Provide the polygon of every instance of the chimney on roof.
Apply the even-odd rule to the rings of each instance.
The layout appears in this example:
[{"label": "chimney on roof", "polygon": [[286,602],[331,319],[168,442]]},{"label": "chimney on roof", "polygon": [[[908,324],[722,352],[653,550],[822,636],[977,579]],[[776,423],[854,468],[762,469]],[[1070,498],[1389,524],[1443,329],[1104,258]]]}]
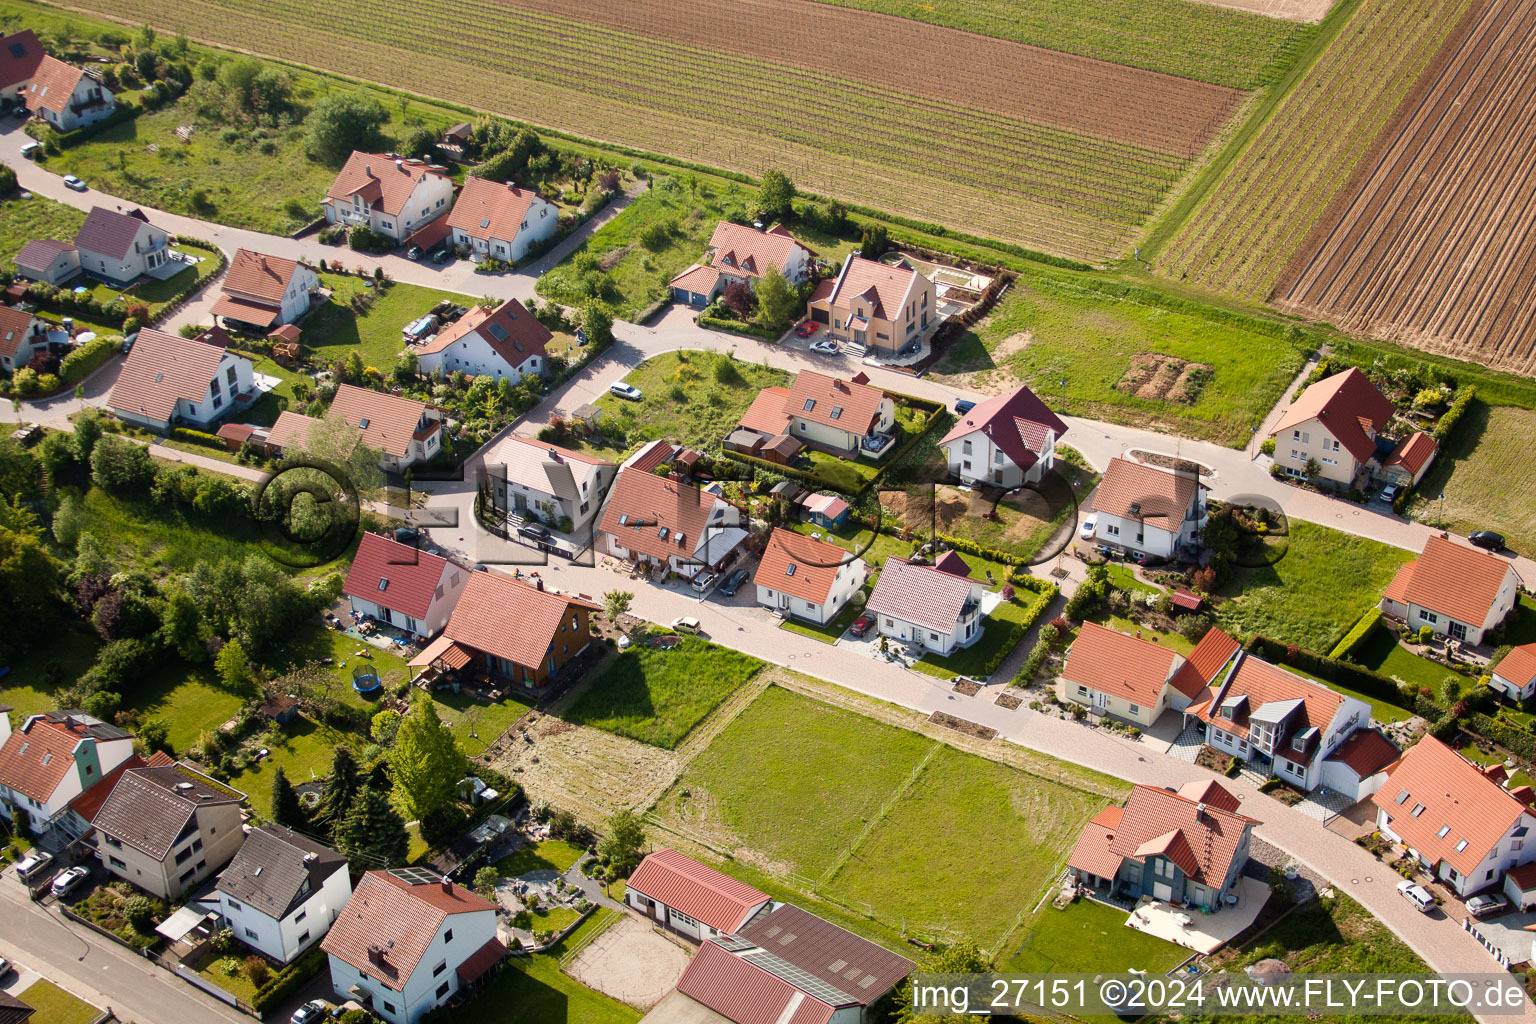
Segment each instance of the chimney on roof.
[{"label": "chimney on roof", "polygon": [[1206,819],[1207,806],[1204,802],[1197,803],[1196,816],[1196,822],[1202,822]]},{"label": "chimney on roof", "polygon": [[404,162],[402,159],[398,159],[394,162],[397,169],[403,170],[404,166]]},{"label": "chimney on roof", "polygon": [[453,890],[453,884],[448,877],[445,876],[440,878],[440,884],[443,892],[447,894],[452,894]]},{"label": "chimney on roof", "polygon": [[552,447],[547,450],[548,457],[553,461],[558,462],[560,461],[560,457],[557,451]]},{"label": "chimney on roof", "polygon": [[371,944],[368,948],[367,953],[369,962],[375,965],[382,966],[384,954],[383,948],[376,944]]},{"label": "chimney on roof", "polygon": [[1443,531],[1439,534],[1441,539],[1449,539],[1449,535],[1447,531]]}]

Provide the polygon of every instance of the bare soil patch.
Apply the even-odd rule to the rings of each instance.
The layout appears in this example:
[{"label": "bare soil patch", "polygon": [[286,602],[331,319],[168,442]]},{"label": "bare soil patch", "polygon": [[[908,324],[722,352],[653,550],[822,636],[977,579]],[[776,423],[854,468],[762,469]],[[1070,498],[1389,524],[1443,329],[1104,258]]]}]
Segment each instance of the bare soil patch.
[{"label": "bare soil patch", "polygon": [[994,739],[997,735],[997,730],[941,712],[934,712],[929,718],[930,722],[975,738],[986,740]]},{"label": "bare soil patch", "polygon": [[1016,695],[1007,693],[1000,693],[997,697],[994,703],[1009,710],[1017,710],[1022,704],[1022,698]]},{"label": "bare soil patch", "polygon": [[971,680],[967,680],[956,683],[953,688],[955,692],[968,696],[975,696],[980,692],[981,684]]},{"label": "bare soil patch", "polygon": [[1118,390],[1142,399],[1192,404],[1211,375],[1212,366],[1152,352],[1139,352],[1134,355],[1126,372],[1116,386]]},{"label": "bare soil patch", "polygon": [[689,953],[678,944],[657,933],[649,923],[637,916],[626,913],[589,943],[565,968],[565,972],[582,984],[642,1010],[647,1010],[673,988],[690,961]]},{"label": "bare soil patch", "polygon": [[1209,5],[1261,15],[1278,19],[1310,24],[1319,23],[1333,6],[1334,0],[1194,0]]},{"label": "bare soil patch", "polygon": [[[1011,335],[995,346],[990,354],[995,363],[1000,363],[1007,358],[1024,350],[1033,341],[1033,333],[1029,331],[1023,331]],[[979,325],[975,329],[979,332],[984,325]]]}]

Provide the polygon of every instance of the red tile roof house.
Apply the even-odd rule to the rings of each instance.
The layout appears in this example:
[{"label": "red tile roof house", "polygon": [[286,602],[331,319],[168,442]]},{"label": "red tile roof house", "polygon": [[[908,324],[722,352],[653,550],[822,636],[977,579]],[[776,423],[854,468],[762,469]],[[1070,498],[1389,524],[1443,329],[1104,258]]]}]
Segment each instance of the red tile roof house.
[{"label": "red tile roof house", "polygon": [[704,307],[732,281],[743,282],[753,289],[771,265],[794,286],[808,278],[814,254],[781,225],[777,224],[765,230],[721,220],[713,233],[709,243],[709,251],[702,262],[691,265],[669,283],[676,301]]},{"label": "red tile roof house", "polygon": [[371,1013],[392,1024],[415,1024],[430,1010],[451,1001],[459,991],[471,991],[508,953],[497,937],[497,906],[426,868],[374,870],[364,874],[320,946],[328,954],[332,989],[339,1000],[355,999]]},{"label": "red tile roof house", "polygon": [[175,903],[230,861],[243,843],[241,804],[245,795],[212,779],[180,761],[171,765],[142,767],[124,772],[94,817],[95,845],[105,870],[158,897]]},{"label": "red tile roof house", "polygon": [[1290,406],[1268,435],[1276,441],[1275,461],[1288,476],[1305,477],[1308,461],[1315,459],[1321,470],[1319,478],[1343,489],[1362,485],[1370,473],[1370,465],[1376,454],[1377,436],[1393,415],[1395,407],[1359,369],[1353,367],[1310,385]]},{"label": "red tile roof house", "polygon": [[1195,544],[1207,518],[1206,487],[1194,473],[1164,469],[1116,457],[1112,459],[1089,502],[1094,528],[1093,537],[1098,543],[1153,557],[1171,559],[1183,548]]},{"label": "red tile roof house", "polygon": [[442,449],[445,432],[445,414],[440,408],[419,401],[351,385],[344,384],[339,386],[327,414],[341,416],[360,433],[362,443],[380,452],[380,468],[386,471],[402,472],[409,467],[431,461]]},{"label": "red tile roof house", "polygon": [[44,54],[31,80],[19,96],[32,115],[46,122],[60,132],[69,132],[98,122],[111,115],[115,109],[114,95],[93,72]]},{"label": "red tile roof house", "polygon": [[149,222],[143,213],[137,209],[123,213],[101,207],[93,207],[74,239],[82,270],[120,289],[167,262],[171,249],[167,232]]},{"label": "red tile roof house", "polygon": [[80,254],[75,244],[48,238],[29,241],[14,258],[18,276],[28,280],[38,281],[59,286],[81,273]]},{"label": "red tile roof house", "polygon": [[1371,705],[1270,664],[1249,653],[1233,647],[1227,659],[1212,671],[1210,685],[1191,702],[1184,712],[1186,725],[1203,729],[1205,742],[1218,750],[1242,758],[1251,769],[1267,771],[1304,792],[1323,786],[1357,800],[1366,794],[1358,791],[1363,781],[1356,771],[1353,783],[1344,763],[1330,769],[1328,761],[1356,731],[1370,725]]},{"label": "red tile roof house", "polygon": [[644,1019],[659,1024],[670,1022],[752,1024],[869,1024],[889,1017],[888,995],[917,967],[914,962],[794,906],[780,905],[757,915],[735,935],[723,935],[705,942],[671,993]]},{"label": "red tile roof house", "polygon": [[547,346],[554,335],[515,299],[509,299],[494,307],[474,306],[458,320],[445,325],[435,334],[407,349],[417,356],[419,372],[425,374],[465,372],[475,376],[506,377],[516,384],[524,375],[540,375],[547,369]]},{"label": "red tile roof house", "polygon": [[8,109],[10,100],[15,98],[19,90],[25,87],[35,75],[46,52],[32,29],[25,29],[13,34],[0,37],[0,90],[4,95]]},{"label": "red tile roof house", "polygon": [[599,521],[599,550],[616,558],[658,565],[686,579],[693,579],[702,570],[718,571],[735,558],[750,536],[742,509],[726,499],[670,477],[661,477],[637,464],[620,470]]},{"label": "red tile roof house", "polygon": [[[507,435],[483,453],[482,460],[491,488],[493,507],[514,527],[528,520],[535,520],[566,533],[584,537],[596,518],[619,470],[614,463],[533,439]],[[568,529],[561,525],[568,518]]]},{"label": "red tile roof house", "polygon": [[866,563],[840,546],[776,527],[771,533],[754,577],[758,604],[772,609],[783,617],[793,617],[820,624],[829,624],[863,585],[867,574]]},{"label": "red tile roof house", "polygon": [[590,615],[599,608],[590,602],[568,595],[556,594],[493,572],[470,572],[461,596],[441,635],[408,664],[441,674],[462,672],[495,683],[504,681],[530,688],[542,687],[554,679],[565,665],[583,653],[591,643]]},{"label": "red tile roof house", "polygon": [[381,154],[353,152],[332,184],[321,204],[327,224],[366,227],[399,243],[426,224],[447,214],[453,200],[453,184],[445,169],[419,160],[405,160]]},{"label": "red tile roof house", "polygon": [[961,416],[939,443],[946,453],[950,473],[964,484],[982,483],[1007,489],[1038,482],[1054,465],[1055,442],[1066,432],[1066,425],[1025,385],[1015,390],[986,400]]},{"label": "red tile roof house", "polygon": [[13,823],[20,813],[35,836],[44,837],[68,812],[70,802],[86,792],[133,756],[133,735],[79,710],[60,710],[30,716],[0,744],[0,816]]},{"label": "red tile roof house", "polygon": [[1512,701],[1523,701],[1536,695],[1536,644],[1524,644],[1514,648],[1493,667],[1489,686]]},{"label": "red tile roof house", "polygon": [[738,422],[737,426],[723,441],[724,448],[781,465],[791,465],[804,448],[803,443],[789,434],[790,418],[785,406],[791,390],[780,386],[771,386],[761,390]]},{"label": "red tile roof house", "polygon": [[1536,825],[1536,813],[1450,747],[1428,735],[1408,749],[1388,774],[1385,784],[1371,797],[1377,809],[1377,827],[1384,835],[1407,846],[1420,863],[1459,896],[1466,897],[1500,883],[1506,870],[1536,861],[1536,843],[1532,843],[1532,827]]},{"label": "red tile roof house", "polygon": [[318,277],[313,269],[301,262],[239,249],[230,263],[222,283],[222,293],[210,311],[216,317],[222,317],[230,328],[265,337],[275,327],[291,323],[308,312],[312,298],[320,287]]},{"label": "red tile roof house", "polygon": [[204,430],[251,396],[255,387],[252,362],[231,352],[212,333],[201,336],[212,340],[188,339],[151,328],[141,329],[106,403],[119,419],[163,432],[181,424]]},{"label": "red tile roof house", "polygon": [[624,899],[626,904],[659,925],[695,942],[736,932],[757,914],[771,908],[770,896],[673,849],[664,848],[646,856],[630,877]]},{"label": "red tile roof house", "polygon": [[1503,621],[1517,602],[1521,580],[1509,561],[1455,541],[1443,534],[1429,538],[1419,558],[1402,565],[1385,591],[1380,606],[1385,614],[1405,622],[1415,632],[1427,624],[1435,635],[1444,636],[1474,646],[1482,644],[1485,633]]},{"label": "red tile roof house", "polygon": [[466,178],[448,219],[453,246],[469,249],[472,253],[514,264],[525,257],[534,246],[553,237],[558,229],[558,209],[535,192],[509,183],[497,183],[470,175]]},{"label": "red tile roof house", "polygon": [[1383,463],[1377,476],[1381,480],[1406,489],[1418,484],[1434,461],[1438,450],[1438,445],[1431,435],[1421,431],[1416,431],[1399,441]]},{"label": "red tile roof house", "polygon": [[1177,791],[1136,784],[1124,807],[1107,807],[1085,825],[1067,865],[1082,883],[1136,900],[1145,895],[1159,901],[1177,903],[1187,900],[1195,906],[1217,910],[1238,881],[1249,854],[1252,830],[1259,822],[1236,811],[1238,800],[1216,782],[1192,783]]},{"label": "red tile roof house", "polygon": [[863,346],[867,355],[888,360],[915,348],[932,327],[938,325],[936,291],[932,281],[912,268],[892,266],[850,254],[836,278],[820,282],[808,301],[808,316],[814,322],[825,325],[831,338]]},{"label": "red tile roof house", "polygon": [[26,366],[37,351],[47,349],[47,324],[33,313],[14,307],[0,306],[0,369],[11,372]]},{"label": "red tile roof house", "polygon": [[1170,707],[1181,712],[1203,690],[1206,683],[1191,673],[1181,673],[1186,659],[1160,645],[1085,621],[1069,650],[1057,684],[1058,698],[1080,704],[1099,714],[1130,722],[1146,730]]},{"label": "red tile roof house", "polygon": [[352,611],[424,637],[433,637],[445,627],[463,592],[469,570],[437,555],[374,533],[364,533],[349,571],[342,592],[349,598]]},{"label": "red tile roof house", "polygon": [[928,650],[944,656],[976,642],[983,633],[982,597],[985,584],[970,577],[969,567],[951,551],[932,566],[916,564],[894,556],[888,557],[866,605],[866,611],[875,616],[880,634],[904,642],[920,653]]},{"label": "red tile roof house", "polygon": [[894,423],[895,401],[882,390],[860,382],[839,379],[804,369],[797,376],[784,401],[783,410],[789,421],[785,432],[804,444],[844,458],[854,458],[865,452],[889,451],[891,444],[888,434]]}]

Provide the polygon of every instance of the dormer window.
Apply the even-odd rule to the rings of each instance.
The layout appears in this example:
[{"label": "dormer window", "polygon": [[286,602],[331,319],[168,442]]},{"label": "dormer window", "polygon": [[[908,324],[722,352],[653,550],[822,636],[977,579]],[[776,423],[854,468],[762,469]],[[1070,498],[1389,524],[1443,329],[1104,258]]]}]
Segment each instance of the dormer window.
[{"label": "dormer window", "polygon": [[1293,737],[1291,743],[1293,749],[1297,751],[1304,751],[1306,744],[1305,736],[1298,735]]}]

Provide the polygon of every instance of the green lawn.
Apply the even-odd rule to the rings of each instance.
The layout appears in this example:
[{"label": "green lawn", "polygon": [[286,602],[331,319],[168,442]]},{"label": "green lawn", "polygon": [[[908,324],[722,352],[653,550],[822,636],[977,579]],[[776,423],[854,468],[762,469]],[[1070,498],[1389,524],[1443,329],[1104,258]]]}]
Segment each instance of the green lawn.
[{"label": "green lawn", "polygon": [[503,877],[516,877],[535,870],[550,870],[563,873],[579,860],[586,851],[562,840],[550,839],[542,842],[526,845],[493,864]]},{"label": "green lawn", "polygon": [[358,738],[355,734],[342,732],[307,718],[302,718],[284,729],[284,744],[272,749],[271,756],[240,773],[231,776],[227,782],[230,786],[245,793],[253,810],[264,817],[270,817],[272,777],[276,767],[281,766],[290,781],[296,785],[325,777],[329,771],[335,747],[339,745],[357,746]]},{"label": "green lawn", "polygon": [[514,723],[530,710],[531,706],[513,697],[506,697],[494,704],[487,704],[460,694],[442,692],[432,694],[437,713],[454,735],[463,751],[473,757],[481,753]]},{"label": "green lawn", "polygon": [[1529,594],[1521,593],[1515,611],[1506,622],[1504,642],[1512,646],[1517,646],[1530,643],[1536,643],[1536,599]]},{"label": "green lawn", "polygon": [[58,705],[54,695],[58,690],[71,685],[94,663],[100,642],[95,630],[71,618],[62,631],[48,637],[35,639],[30,648],[10,663],[11,671],[0,682],[0,701],[12,706],[17,720],[29,715],[56,709]]},{"label": "green lawn", "polygon": [[[610,302],[619,318],[633,320],[638,312],[667,295],[667,283],[690,264],[704,257],[709,239],[728,207],[739,207],[750,198],[749,188],[732,183],[723,186],[701,180],[692,191],[685,181],[657,175],[650,188],[631,202],[620,214],[601,227],[566,260],[540,278],[535,288],[539,295],[577,306],[594,294]],[[578,271],[576,264],[588,252],[601,262],[598,270]],[[655,247],[648,247],[640,240],[651,229],[658,234],[647,239]]]},{"label": "green lawn", "polygon": [[1463,534],[1479,529],[1490,529],[1504,534],[1511,547],[1526,554],[1536,552],[1536,482],[1529,474],[1509,472],[1509,467],[1531,465],[1536,458],[1536,411],[1511,407],[1492,407],[1474,399],[1410,501],[1408,513],[1415,518]]},{"label": "green lawn", "polygon": [[86,214],[67,204],[33,194],[31,199],[11,198],[0,202],[0,259],[9,264],[26,244],[35,239],[52,238],[71,243],[85,219]]},{"label": "green lawn", "polygon": [[125,706],[143,713],[145,717],[162,717],[169,724],[168,741],[174,751],[181,752],[198,742],[204,732],[216,730],[222,723],[232,718],[254,693],[237,694],[224,689],[210,664],[192,666],[172,656],[165,659],[154,674],[141,685],[125,694]]},{"label": "green lawn", "polygon": [[1195,645],[1178,633],[1163,632],[1141,625],[1130,619],[1121,616],[1104,615],[1092,617],[1094,621],[1106,627],[1135,637],[1139,634],[1141,638],[1158,644],[1178,654],[1187,656]]},{"label": "green lawn", "polygon": [[17,995],[35,1011],[30,1020],[31,1024],[88,1024],[101,1013],[97,1008],[75,997],[47,980],[39,978]]},{"label": "green lawn", "polygon": [[1431,688],[1437,695],[1446,676],[1461,678],[1449,668],[1411,653],[1400,646],[1396,630],[1379,623],[1367,640],[1358,647],[1352,660],[1367,668],[1393,679],[1418,686]]},{"label": "green lawn", "polygon": [[717,448],[763,388],[770,386],[788,386],[793,378],[785,372],[710,352],[688,350],[666,353],[641,363],[623,378],[642,391],[642,399],[636,403],[605,394],[594,403],[605,412],[599,435],[589,443],[575,445],[596,455],[616,461],[646,441],[667,438],[689,445]]},{"label": "green lawn", "polygon": [[641,641],[617,655],[565,713],[566,720],[600,729],[672,750],[692,728],[730,694],[764,667],[760,660],[689,636],[670,649],[652,648]]},{"label": "green lawn", "polygon": [[1137,594],[1163,594],[1163,589],[1139,580],[1131,569],[1125,565],[1114,563],[1108,563],[1106,567],[1114,587]]},{"label": "green lawn", "polygon": [[528,957],[515,957],[507,961],[505,967],[468,1005],[467,1012],[484,1024],[633,1024],[642,1016],[639,1011],[585,987],[561,972],[556,955],[542,954]]},{"label": "green lawn", "polygon": [[1233,599],[1217,603],[1216,623],[1229,632],[1244,638],[1256,632],[1315,651],[1329,651],[1365,610],[1375,605],[1400,565],[1415,556],[1409,551],[1305,522],[1291,521],[1285,555],[1273,564],[1260,568],[1238,568],[1218,593]]},{"label": "green lawn", "polygon": [[893,529],[883,529],[879,533],[854,525],[842,527],[834,531],[824,527],[805,522],[798,521],[783,525],[787,528],[805,535],[819,535],[819,539],[835,544],[862,557],[872,570],[877,570],[883,566],[886,558],[892,556],[905,558],[911,556],[913,549],[912,542],[902,541]]},{"label": "green lawn", "polygon": [[1120,972],[1133,969],[1156,975],[1164,974],[1191,955],[1192,951],[1125,926],[1127,911],[1086,899],[1080,899],[1062,911],[1047,903],[1025,927],[1024,937],[1004,969],[1030,974]]},{"label": "green lawn", "polygon": [[[912,666],[922,672],[942,678],[953,678],[960,675],[982,678],[987,674],[987,664],[1009,643],[1011,625],[1024,625],[1026,607],[1025,602],[1035,597],[1034,592],[1023,591],[1024,600],[1003,601],[985,618],[983,634],[974,644],[946,656],[929,653]],[[978,570],[973,566],[973,575]]]},{"label": "green lawn", "polygon": [[[365,365],[388,374],[394,366],[398,355],[404,348],[401,331],[407,324],[428,312],[444,298],[463,305],[474,301],[463,295],[395,282],[381,291],[370,286],[372,282],[353,276],[324,274],[320,277],[322,286],[331,290],[331,298],[304,321],[302,344],[318,363],[329,365],[358,351]],[[352,297],[361,293],[377,295],[373,304],[360,315],[350,304]],[[347,259],[351,251],[337,250],[337,258]]]},{"label": "green lawn", "polygon": [[831,644],[836,642],[853,622],[863,611],[863,604],[850,601],[830,622],[824,625],[793,618],[783,620],[780,624],[780,628]]},{"label": "green lawn", "polygon": [[245,973],[243,958],[236,956],[214,958],[197,972],[203,979],[249,1003],[254,996],[256,987]]},{"label": "green lawn", "polygon": [[[1053,407],[1080,416],[1165,430],[1236,447],[1244,444],[1304,363],[1300,348],[1281,337],[1191,312],[1179,311],[1095,291],[1060,271],[1028,270],[980,328],[958,338],[946,356],[933,368],[936,378],[971,387],[1029,384]],[[1155,355],[1186,361],[1193,376],[1197,366],[1210,367],[1209,378],[1186,400],[1167,397],[1140,397],[1117,386],[1126,378],[1134,357]]]}]

